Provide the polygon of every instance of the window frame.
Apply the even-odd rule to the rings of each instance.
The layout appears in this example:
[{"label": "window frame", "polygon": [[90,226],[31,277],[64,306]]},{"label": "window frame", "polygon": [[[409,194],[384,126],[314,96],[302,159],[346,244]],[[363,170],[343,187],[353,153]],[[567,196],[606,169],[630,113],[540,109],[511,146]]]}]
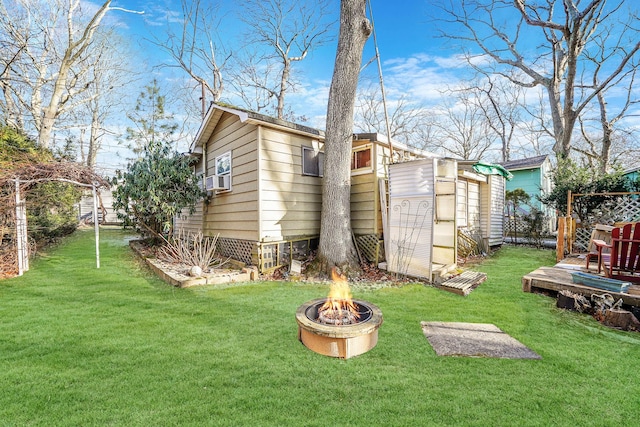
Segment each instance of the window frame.
[{"label": "window frame", "polygon": [[[229,175],[229,189],[225,190],[216,190],[216,194],[228,192],[232,191],[232,151],[228,151],[219,155],[214,158],[215,175],[216,177],[220,176]],[[227,159],[228,165],[224,165],[223,162]]]},{"label": "window frame", "polygon": [[[301,159],[302,175],[305,176],[318,177],[322,178],[324,175],[324,151],[320,150],[317,150],[312,147],[303,145],[301,148]],[[306,170],[305,166],[307,157],[305,155],[306,152],[311,152],[315,154],[314,158],[318,172],[310,171]]]},{"label": "window frame", "polygon": [[364,174],[373,172],[374,168],[373,166],[375,161],[375,152],[373,143],[368,143],[357,147],[353,147],[351,153],[351,166],[355,163],[357,152],[368,151],[370,152],[369,157],[369,164],[370,165],[356,168],[350,168],[352,175]]}]

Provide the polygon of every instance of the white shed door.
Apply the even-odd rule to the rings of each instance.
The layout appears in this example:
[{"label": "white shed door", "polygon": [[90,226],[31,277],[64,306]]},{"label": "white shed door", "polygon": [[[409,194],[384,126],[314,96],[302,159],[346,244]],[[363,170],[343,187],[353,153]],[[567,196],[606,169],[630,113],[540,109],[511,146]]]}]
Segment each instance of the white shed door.
[{"label": "white shed door", "polygon": [[388,217],[389,225],[388,234],[389,244],[387,258],[387,267],[389,271],[405,275],[424,278],[431,280],[432,266],[434,207],[434,159],[425,159],[406,163],[391,165],[389,174],[390,188]]}]

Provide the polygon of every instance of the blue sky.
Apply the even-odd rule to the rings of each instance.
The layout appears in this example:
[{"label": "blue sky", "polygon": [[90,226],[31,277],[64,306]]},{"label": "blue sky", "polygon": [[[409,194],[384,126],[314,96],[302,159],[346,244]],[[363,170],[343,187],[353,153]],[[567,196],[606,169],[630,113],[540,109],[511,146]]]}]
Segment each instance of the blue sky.
[{"label": "blue sky", "polygon": [[[426,99],[433,98],[449,75],[444,68],[449,65],[448,61],[451,54],[442,48],[443,40],[436,38],[432,17],[433,9],[426,0],[406,0],[393,4],[387,0],[371,0],[378,44],[385,81],[389,86],[387,90],[390,96],[395,92],[405,92],[409,89],[417,98]],[[336,46],[335,41],[310,52],[306,59],[294,65],[302,85],[300,93],[291,95],[290,99],[297,114],[310,116],[314,126],[320,126],[326,107],[326,96],[332,75]],[[127,35],[138,43],[147,56],[147,64],[162,62],[162,57],[155,48],[144,40],[154,33],[162,36],[167,20],[181,9],[178,1],[114,0],[113,5],[144,12],[144,16],[117,12],[117,17]],[[238,30],[239,21],[235,15],[238,10],[237,1],[221,0],[221,14],[226,13],[229,18],[222,21],[223,31],[230,31],[224,42],[237,46],[242,36]],[[363,54],[364,61],[374,57],[373,37],[369,38]],[[339,18],[339,0],[332,0],[335,20]],[[377,65],[373,62],[365,71],[377,77]],[[321,93],[326,95],[321,101],[309,103],[310,98],[322,98]],[[332,31],[337,39],[338,27],[337,22]],[[411,88],[407,88],[408,77],[413,83]],[[231,28],[225,27],[225,22],[231,23]]]},{"label": "blue sky", "polygon": [[[391,101],[404,96],[417,105],[428,107],[444,104],[442,91],[469,77],[469,71],[459,56],[461,51],[451,47],[451,42],[439,37],[437,27],[444,25],[442,21],[436,21],[438,10],[432,4],[434,0],[406,0],[394,2],[387,0],[371,0],[372,9],[387,98]],[[110,19],[138,51],[139,68],[148,71],[140,80],[141,87],[156,78],[160,81],[174,81],[184,78],[185,74],[178,70],[158,70],[151,67],[166,61],[157,47],[145,40],[156,34],[161,37],[165,32],[167,22],[181,18],[180,1],[160,0],[113,0],[112,6],[145,12],[141,15],[114,11],[110,13]],[[336,40],[314,50],[301,62],[296,63],[294,67],[299,83],[298,91],[287,95],[286,101],[297,115],[305,115],[308,120],[306,124],[324,129],[328,93],[333,71],[336,47]],[[228,46],[236,47],[243,43],[242,24],[237,15],[240,2],[232,0],[211,0],[220,6],[221,25],[220,29],[221,37]],[[363,63],[374,57],[374,39],[370,36],[363,54]],[[367,76],[377,84],[377,67],[375,62],[369,65],[363,74]],[[340,4],[339,0],[328,0],[332,2],[333,20],[338,21]],[[337,21],[332,31],[336,39],[339,30]],[[532,143],[527,139],[523,139],[520,145],[524,147]],[[630,126],[640,128],[636,116]],[[536,46],[524,44],[524,48],[535,50]],[[199,93],[194,93],[194,103],[198,102]],[[223,93],[223,100],[235,103],[233,99],[228,99]],[[536,42],[525,35],[525,41]],[[130,102],[134,102],[136,96],[132,95]]]},{"label": "blue sky", "polygon": [[[427,0],[405,0],[401,2],[391,2],[387,0],[372,0],[371,5],[387,95],[392,98],[409,93],[416,102],[428,104],[436,101],[440,95],[438,91],[456,79],[455,69],[452,65],[452,53],[443,48],[444,41],[436,37],[435,25],[432,21],[434,11]],[[109,20],[132,46],[136,52],[139,69],[146,69],[150,73],[139,80],[142,87],[156,77],[159,81],[185,78],[180,70],[152,70],[152,66],[160,64],[167,59],[148,39],[165,34],[167,22],[181,18],[180,2],[168,0],[153,1],[145,0],[114,0],[112,6],[145,13],[139,14],[110,11]],[[333,71],[338,31],[340,0],[330,0],[332,4],[333,18],[336,22],[332,32],[335,40],[314,50],[302,61],[294,65],[300,82],[299,91],[288,95],[287,100],[296,114],[306,116],[309,125],[324,129],[328,93]],[[220,14],[228,17],[221,20],[221,32],[225,43],[233,46],[242,43],[241,23],[237,17],[238,1],[221,0],[214,3],[220,5]],[[104,144],[105,151],[98,162],[111,170],[114,162],[122,163],[127,156],[115,142]],[[363,63],[375,57],[374,40],[370,36],[363,53]],[[372,79],[377,79],[377,65],[373,61],[365,71]],[[114,156],[113,152],[119,152],[119,160]],[[128,102],[135,103],[135,95]]]}]

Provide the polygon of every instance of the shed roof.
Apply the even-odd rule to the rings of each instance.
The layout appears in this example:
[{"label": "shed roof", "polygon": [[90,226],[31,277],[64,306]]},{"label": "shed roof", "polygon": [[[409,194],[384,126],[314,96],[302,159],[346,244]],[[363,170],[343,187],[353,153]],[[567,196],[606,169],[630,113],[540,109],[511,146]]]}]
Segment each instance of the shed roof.
[{"label": "shed roof", "polygon": [[504,168],[510,171],[516,170],[531,169],[540,167],[547,159],[549,155],[542,155],[534,157],[521,159],[505,162],[501,164]]}]

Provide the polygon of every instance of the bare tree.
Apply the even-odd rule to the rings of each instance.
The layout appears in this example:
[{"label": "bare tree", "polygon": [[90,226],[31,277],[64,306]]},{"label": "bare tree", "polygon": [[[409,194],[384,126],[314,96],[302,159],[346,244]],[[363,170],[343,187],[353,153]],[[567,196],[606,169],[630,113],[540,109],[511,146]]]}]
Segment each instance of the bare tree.
[{"label": "bare tree", "polygon": [[9,77],[9,88],[4,88],[5,99],[4,106],[19,109],[18,114],[28,114],[31,118],[31,123],[38,135],[39,144],[44,147],[50,147],[53,130],[57,120],[61,115],[78,106],[79,97],[93,82],[86,80],[87,64],[92,64],[88,57],[93,49],[95,36],[104,18],[110,10],[125,10],[111,5],[111,0],[106,1],[96,10],[89,12],[90,7],[79,0],[49,0],[37,1],[17,0],[8,6],[5,2],[0,2],[0,15],[4,17],[0,22],[2,38],[7,38],[20,48],[19,60],[13,61],[5,71]]},{"label": "bare tree", "polygon": [[[96,57],[86,73],[87,83],[91,82],[81,96],[85,102],[71,113],[76,118],[72,121],[81,127],[80,148],[81,161],[91,168],[95,168],[97,156],[101,149],[104,137],[108,135],[117,136],[109,127],[109,120],[119,113],[123,113],[126,107],[121,100],[126,98],[128,89],[135,78],[135,73],[126,58],[130,56],[125,50],[124,43],[115,33],[109,32],[96,41],[103,44],[92,51],[91,57]],[[87,126],[89,130],[85,156],[85,142],[84,138]]]},{"label": "bare tree", "polygon": [[[235,71],[230,77],[230,84],[233,88],[235,93],[240,99],[244,106],[256,112],[262,112],[267,113],[272,104],[272,100],[277,97],[277,89],[272,84],[277,78],[279,72],[276,63],[265,61],[261,54],[251,47],[245,47],[242,55],[235,56]],[[291,81],[288,84],[293,85]]]},{"label": "bare tree", "polygon": [[[433,124],[433,114],[423,105],[412,102],[406,94],[401,94],[397,99],[388,100],[390,137],[395,140],[414,147],[421,148],[424,144],[425,131],[429,134],[429,129]],[[386,133],[386,127],[383,101],[379,84],[375,83],[367,86],[358,92],[355,107],[355,117],[354,130],[362,132],[371,132]]]},{"label": "bare tree", "polygon": [[[613,80],[611,85],[598,92],[593,103],[596,104],[593,115],[589,115],[589,109],[584,116],[579,117],[580,132],[588,149],[584,150],[579,148],[575,149],[585,156],[590,164],[603,174],[607,172],[608,167],[612,164],[611,159],[613,146],[616,133],[620,134],[618,139],[623,138],[623,134],[627,131],[617,124],[627,117],[631,108],[640,103],[640,99],[634,87],[636,83],[636,76],[638,69],[638,61],[631,60],[628,69],[621,73]],[[585,57],[592,63],[593,71],[590,82],[586,82],[580,87],[590,91],[599,85],[601,78],[600,74],[604,72],[603,67],[612,57],[621,55],[620,50],[624,50],[624,46],[616,46],[612,49],[606,49],[606,40],[613,36],[613,30],[610,27],[594,38],[594,44],[600,48],[585,52]],[[623,96],[617,95],[615,102],[610,102],[614,96],[614,89]]]},{"label": "bare tree", "polygon": [[[275,113],[278,118],[283,119],[285,115],[285,98],[288,91],[292,89],[292,68],[294,63],[304,60],[312,50],[330,41],[330,31],[333,25],[328,20],[331,10],[329,0],[248,0],[244,2],[241,18],[249,27],[247,38],[251,45],[263,47],[265,50],[261,56],[245,59],[243,63],[256,69],[264,68],[271,70],[272,64],[277,64],[277,73],[274,74],[274,78],[262,83],[262,88],[258,79],[251,79],[247,82],[252,89],[259,88],[268,94],[267,98],[274,97],[276,101]],[[255,76],[255,71],[248,75]]]},{"label": "bare tree", "polygon": [[[627,70],[630,62],[640,49],[638,30],[633,24],[638,18],[630,13],[630,2],[598,0],[583,2],[576,0],[549,0],[533,2],[522,0],[493,0],[459,1],[447,0],[439,5],[447,16],[444,20],[455,25],[455,30],[443,32],[445,37],[467,43],[480,50],[465,52],[469,61],[484,69],[489,74],[498,74],[525,88],[540,86],[545,89],[553,123],[554,151],[558,157],[567,157],[571,150],[574,126],[582,112],[599,93],[614,84],[619,75]],[[602,65],[603,75],[595,86],[578,90],[580,79],[594,71],[583,61],[586,52],[600,48],[615,49],[616,54],[606,58],[607,62]],[[594,37],[599,34],[603,25],[621,20],[616,38],[610,38],[605,45],[593,44]],[[485,65],[479,65],[478,56],[488,60]],[[514,74],[514,70],[520,71],[521,75]]]},{"label": "bare tree", "polygon": [[339,266],[346,270],[359,269],[355,248],[352,237],[350,208],[351,158],[351,149],[353,129],[354,105],[359,73],[364,45],[372,31],[371,25],[365,15],[366,0],[341,0],[340,29],[334,70],[329,95],[326,126],[323,195],[318,261],[327,272],[334,266]]},{"label": "bare tree", "polygon": [[487,121],[487,124],[499,142],[501,150],[501,162],[508,162],[511,158],[512,143],[515,137],[521,118],[522,89],[520,86],[509,84],[502,80],[495,81],[489,76],[486,80],[470,88],[478,102],[477,104]]},{"label": "bare tree", "polygon": [[438,119],[435,124],[437,136],[426,146],[431,150],[442,152],[446,155],[468,160],[483,158],[497,138],[490,125],[480,98],[469,96],[467,91],[452,90],[448,92],[443,104],[439,109]]},{"label": "bare tree", "polygon": [[183,18],[177,31],[170,23],[167,29],[166,40],[156,38],[151,42],[170,55],[171,62],[165,62],[162,67],[176,67],[182,69],[202,89],[201,98],[203,115],[206,109],[206,94],[214,102],[219,102],[225,87],[224,71],[233,53],[224,44],[219,36],[219,9],[217,5],[205,4],[200,0],[181,0]]}]

